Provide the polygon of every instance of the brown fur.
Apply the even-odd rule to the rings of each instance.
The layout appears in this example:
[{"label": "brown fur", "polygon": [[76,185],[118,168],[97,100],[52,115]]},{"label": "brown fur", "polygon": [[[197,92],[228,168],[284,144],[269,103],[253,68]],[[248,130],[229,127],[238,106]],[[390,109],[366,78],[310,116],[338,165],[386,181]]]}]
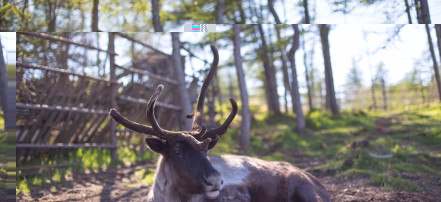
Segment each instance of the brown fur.
[{"label": "brown fur", "polygon": [[[209,159],[212,164],[222,175],[226,183],[219,196],[213,200],[207,200],[201,195],[196,194],[192,196],[186,195],[175,195],[179,192],[177,187],[172,188],[175,190],[168,192],[174,195],[170,197],[160,197],[156,200],[157,193],[154,201],[168,200],[166,201],[211,201],[215,202],[228,201],[245,201],[262,202],[275,201],[318,202],[320,201],[327,202],[331,201],[327,191],[317,178],[306,172],[286,162],[270,162],[251,157],[231,155],[224,156],[209,156]],[[154,186],[151,192],[155,192],[156,180],[163,182],[164,178],[168,178],[165,167],[159,167],[157,173]],[[235,175],[236,179],[227,179],[227,177],[234,177]],[[228,184],[230,180],[232,183]]]}]

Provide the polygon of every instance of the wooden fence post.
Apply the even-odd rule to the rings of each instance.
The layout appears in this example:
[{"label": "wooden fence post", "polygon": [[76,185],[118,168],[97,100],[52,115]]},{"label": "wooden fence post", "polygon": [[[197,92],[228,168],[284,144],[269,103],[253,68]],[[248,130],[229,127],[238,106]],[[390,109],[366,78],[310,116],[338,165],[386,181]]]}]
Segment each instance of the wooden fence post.
[{"label": "wooden fence post", "polygon": [[[111,79],[110,87],[111,85],[110,92],[110,102],[111,108],[117,108],[117,85],[118,87],[117,81],[116,83],[117,79],[115,72],[115,49],[114,45],[115,33],[111,32],[109,32],[109,40],[108,49],[109,53],[110,71],[110,81]],[[111,119],[110,128],[110,134],[111,136],[110,141],[112,145],[117,145],[116,130],[117,124],[115,120]],[[118,156],[117,152],[117,148],[112,148],[111,151],[111,157],[115,160]]]}]

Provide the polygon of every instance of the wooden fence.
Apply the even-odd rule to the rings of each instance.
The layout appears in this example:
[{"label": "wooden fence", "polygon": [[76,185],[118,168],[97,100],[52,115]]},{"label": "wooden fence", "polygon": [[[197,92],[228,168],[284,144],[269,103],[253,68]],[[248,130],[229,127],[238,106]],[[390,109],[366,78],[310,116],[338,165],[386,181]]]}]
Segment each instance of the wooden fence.
[{"label": "wooden fence", "polygon": [[[107,115],[110,108],[116,108],[125,116],[132,120],[145,122],[145,107],[149,98],[157,85],[162,84],[166,86],[157,105],[158,120],[165,129],[171,129],[178,126],[179,117],[183,117],[179,104],[176,80],[170,79],[175,77],[176,73],[169,55],[156,49],[150,45],[128,35],[120,33],[108,33],[108,50],[90,44],[97,42],[99,34],[93,33],[71,33],[68,38],[61,33],[57,36],[44,33],[34,33],[18,32],[17,37],[17,97],[16,101],[17,115],[17,159],[42,154],[55,154],[61,149],[84,148],[107,148],[111,150],[112,157],[117,157],[117,138],[123,144],[130,146],[130,141],[135,134],[127,130],[121,130],[117,128],[117,124]],[[131,64],[116,64],[115,59],[118,55],[115,50],[115,40],[126,40],[127,44],[141,46],[146,55],[132,59]],[[102,61],[100,55],[104,54],[106,59]],[[192,87],[197,89],[197,84]]]}]

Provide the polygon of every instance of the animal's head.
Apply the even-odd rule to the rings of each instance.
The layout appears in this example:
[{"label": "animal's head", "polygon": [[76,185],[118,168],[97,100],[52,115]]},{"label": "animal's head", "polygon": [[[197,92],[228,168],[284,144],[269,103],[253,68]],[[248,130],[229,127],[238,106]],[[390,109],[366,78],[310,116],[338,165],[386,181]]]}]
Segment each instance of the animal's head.
[{"label": "animal's head", "polygon": [[214,60],[207,77],[202,85],[194,114],[186,116],[193,119],[192,131],[168,131],[161,128],[157,122],[154,113],[155,103],[163,89],[163,85],[159,85],[147,104],[147,117],[152,126],[148,126],[133,122],[123,117],[114,109],[110,109],[110,115],[118,122],[126,127],[138,132],[150,135],[146,139],[146,143],[151,150],[162,155],[164,164],[170,169],[170,174],[175,180],[176,186],[190,194],[203,193],[210,199],[216,198],[222,188],[223,180],[221,175],[212,165],[207,158],[206,152],[215,146],[220,136],[226,132],[228,127],[235,116],[237,112],[237,104],[235,100],[231,98],[232,111],[226,120],[220,127],[212,129],[208,129],[202,124],[204,101],[207,89],[210,82],[213,78],[218,64],[218,53],[215,47],[211,46],[214,56]]}]

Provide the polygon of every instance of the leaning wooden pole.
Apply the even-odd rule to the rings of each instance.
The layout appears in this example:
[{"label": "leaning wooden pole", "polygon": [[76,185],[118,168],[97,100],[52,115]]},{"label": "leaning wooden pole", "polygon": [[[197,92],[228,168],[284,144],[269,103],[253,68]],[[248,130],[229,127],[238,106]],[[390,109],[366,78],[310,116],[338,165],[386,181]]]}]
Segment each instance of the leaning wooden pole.
[{"label": "leaning wooden pole", "polygon": [[[108,49],[111,53],[110,55],[109,53],[110,73],[110,81],[111,79],[110,88],[110,102],[111,108],[117,109],[117,90],[118,84],[116,83],[117,79],[115,71],[115,56],[114,52],[115,50],[114,41],[115,37],[115,33],[111,32],[109,32],[109,40]],[[117,123],[113,118],[110,123],[110,143],[113,145],[117,145],[116,131],[117,125]],[[117,152],[117,148],[113,148],[112,150],[111,148],[111,157],[115,160],[118,156]]]}]

